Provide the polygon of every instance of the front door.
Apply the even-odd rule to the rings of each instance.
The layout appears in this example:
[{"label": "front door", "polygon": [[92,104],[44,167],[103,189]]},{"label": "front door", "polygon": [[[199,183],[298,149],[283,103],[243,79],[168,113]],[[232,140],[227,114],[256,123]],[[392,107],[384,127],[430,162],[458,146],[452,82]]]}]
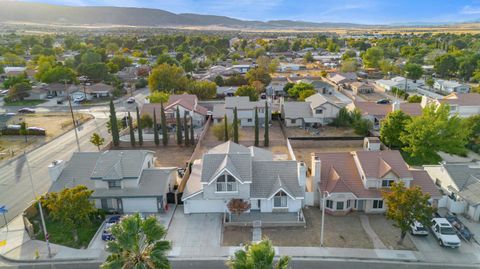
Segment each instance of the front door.
[{"label": "front door", "polygon": [[357,200],[357,211],[363,211],[365,210],[364,206],[365,208],[364,200]]},{"label": "front door", "polygon": [[251,210],[254,211],[259,211],[261,207],[261,200],[259,199],[255,199],[257,200],[251,200]]}]

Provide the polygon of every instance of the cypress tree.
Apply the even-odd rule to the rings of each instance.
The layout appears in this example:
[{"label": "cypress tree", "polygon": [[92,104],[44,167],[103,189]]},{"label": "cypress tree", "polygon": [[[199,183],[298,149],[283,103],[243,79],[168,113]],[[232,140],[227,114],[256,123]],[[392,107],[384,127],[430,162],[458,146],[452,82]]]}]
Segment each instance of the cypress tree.
[{"label": "cypress tree", "polygon": [[129,111],[128,114],[128,120],[130,135],[130,139],[132,147],[135,147],[135,138],[133,124],[132,119]]},{"label": "cypress tree", "polygon": [[225,142],[229,140],[228,130],[228,126],[227,117],[225,113],[224,118],[224,140]]},{"label": "cypress tree", "polygon": [[238,128],[238,122],[237,113],[237,109],[235,106],[234,111],[233,127],[234,137],[234,142],[237,143],[238,143],[239,139]]},{"label": "cypress tree", "polygon": [[[159,139],[158,124],[157,126],[156,112],[154,107],[153,116],[154,132],[154,137],[155,145],[157,145],[158,146],[160,142]],[[163,126],[162,127],[163,129]]]},{"label": "cypress tree", "polygon": [[180,116],[179,108],[177,105],[176,114],[176,128],[177,144],[180,145],[182,144],[182,126]]},{"label": "cypress tree", "polygon": [[163,103],[161,103],[161,118],[162,136],[162,142],[165,147],[168,143],[168,133],[166,119],[165,112],[164,110]]},{"label": "cypress tree", "polygon": [[194,129],[193,123],[193,119],[194,118],[190,117],[190,124],[191,122],[190,129],[190,143],[191,145],[195,145]]},{"label": "cypress tree", "polygon": [[119,132],[117,119],[115,109],[113,102],[113,100],[110,100],[110,126],[112,138],[113,145],[116,147],[120,146],[119,145]]},{"label": "cypress tree", "polygon": [[255,108],[255,120],[254,118],[255,124],[255,140],[254,144],[257,148],[259,145],[259,125],[258,110],[259,109]]},{"label": "cypress tree", "polygon": [[143,144],[143,133],[141,124],[140,120],[140,116],[138,106],[136,108],[137,123],[138,133],[139,145],[142,146]]},{"label": "cypress tree", "polygon": [[190,141],[189,136],[189,130],[188,126],[189,127],[186,113],[184,113],[184,142],[185,146],[189,146]]},{"label": "cypress tree", "polygon": [[269,146],[269,129],[268,106],[266,101],[265,104],[265,124],[264,141],[264,146],[267,147]]}]

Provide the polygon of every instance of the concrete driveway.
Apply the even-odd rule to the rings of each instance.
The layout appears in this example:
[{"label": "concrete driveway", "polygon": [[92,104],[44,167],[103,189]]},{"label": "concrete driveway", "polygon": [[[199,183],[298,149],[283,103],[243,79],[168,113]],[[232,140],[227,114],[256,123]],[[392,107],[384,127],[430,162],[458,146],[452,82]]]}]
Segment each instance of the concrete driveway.
[{"label": "concrete driveway", "polygon": [[460,248],[456,249],[440,247],[434,235],[430,234],[425,237],[407,235],[410,236],[418,251],[422,253],[426,261],[430,262],[451,263],[467,264],[468,263],[480,263],[480,245],[472,241],[472,243],[462,241]]},{"label": "concrete driveway", "polygon": [[212,213],[204,214],[195,214],[185,215],[183,212],[183,206],[178,206],[175,212],[167,234],[166,239],[172,242],[172,255],[189,256],[197,256],[202,253],[205,249],[220,247],[222,227],[221,214]]}]

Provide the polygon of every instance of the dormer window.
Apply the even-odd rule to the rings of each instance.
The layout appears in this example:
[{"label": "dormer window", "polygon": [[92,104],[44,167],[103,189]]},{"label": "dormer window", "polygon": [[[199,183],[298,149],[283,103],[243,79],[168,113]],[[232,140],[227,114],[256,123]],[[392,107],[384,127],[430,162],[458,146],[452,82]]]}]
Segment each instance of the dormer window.
[{"label": "dormer window", "polygon": [[279,191],[274,197],[274,207],[277,208],[286,208],[287,206],[287,196],[285,192],[281,191]]},{"label": "dormer window", "polygon": [[396,180],[382,180],[382,187],[385,188],[390,188],[393,184],[395,181]]},{"label": "dormer window", "polygon": [[237,184],[236,180],[233,176],[226,174],[225,175],[221,175],[217,178],[216,183],[216,192],[237,192],[238,188],[237,189]]},{"label": "dormer window", "polygon": [[316,109],[316,114],[323,114],[323,109]]},{"label": "dormer window", "polygon": [[121,181],[119,180],[112,180],[108,181],[108,188],[111,189],[117,189],[121,188]]}]

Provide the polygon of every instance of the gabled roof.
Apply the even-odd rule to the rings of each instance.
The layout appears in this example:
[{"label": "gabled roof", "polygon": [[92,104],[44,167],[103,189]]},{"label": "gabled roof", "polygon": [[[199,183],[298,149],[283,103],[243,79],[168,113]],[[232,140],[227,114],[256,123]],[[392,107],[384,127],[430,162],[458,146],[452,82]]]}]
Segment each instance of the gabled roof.
[{"label": "gabled roof", "polygon": [[440,103],[453,105],[466,106],[480,106],[480,94],[478,93],[455,93],[455,92],[446,96],[442,99],[439,100]]},{"label": "gabled roof", "polygon": [[326,103],[329,103],[340,108],[340,106],[325,96],[319,93],[317,93],[305,99],[305,102],[309,102],[310,104],[311,109],[314,109]]},{"label": "gabled roof", "polygon": [[329,193],[347,193],[349,192],[354,193],[350,187],[345,182],[340,176],[339,174],[333,166],[331,166],[329,173],[326,189]]},{"label": "gabled roof", "polygon": [[90,180],[90,176],[101,153],[99,152],[74,152],[70,160],[66,162],[65,166],[57,180],[53,183],[48,192],[57,192],[62,190],[66,188],[70,188],[74,187],[78,185],[83,185],[90,189],[94,190],[94,181]]},{"label": "gabled roof", "polygon": [[93,179],[109,180],[113,180],[125,178],[132,178],[139,177],[142,170],[143,164],[145,159],[148,154],[155,154],[151,151],[139,150],[129,150],[125,151],[113,150],[101,153],[97,160],[90,177]]},{"label": "gabled roof", "polygon": [[181,94],[179,95],[171,95],[169,96],[169,100],[165,107],[165,110],[174,109],[179,105],[187,109],[188,110],[193,111],[202,115],[207,115],[208,109],[204,107],[197,104],[198,100],[196,95],[190,94]]},{"label": "gabled roof", "polygon": [[250,192],[251,198],[269,198],[280,190],[282,189],[291,196],[294,197],[303,199],[304,195],[298,181],[297,161],[255,161],[253,164],[253,181],[251,185]]},{"label": "gabled roof", "polygon": [[433,198],[441,198],[442,196],[438,188],[434,183],[427,171],[423,170],[411,170],[411,173],[413,177],[413,181],[411,183],[412,186],[419,186],[423,193],[428,193]]},{"label": "gabled roof", "polygon": [[294,119],[308,117],[312,117],[312,111],[309,103],[307,102],[285,102],[283,106],[284,116],[285,118],[290,119]]},{"label": "gabled roof", "polygon": [[283,191],[289,196],[293,199],[295,199],[295,198],[294,194],[290,191],[285,183],[284,184],[280,176],[281,175],[277,175],[277,180],[275,180],[270,193],[268,197],[270,199],[274,196],[280,191]]},{"label": "gabled roof", "polygon": [[391,171],[401,178],[413,178],[408,167],[398,150],[387,150],[385,151],[356,151],[355,153],[357,158],[366,177],[375,178],[379,178],[379,175],[383,174],[383,176],[387,173]]},{"label": "gabled roof", "polygon": [[471,176],[480,180],[480,165],[477,163],[452,163],[450,164],[443,164],[443,166],[447,171],[451,178],[455,183],[460,191],[461,191],[470,184],[474,183],[476,181],[471,180]]}]

